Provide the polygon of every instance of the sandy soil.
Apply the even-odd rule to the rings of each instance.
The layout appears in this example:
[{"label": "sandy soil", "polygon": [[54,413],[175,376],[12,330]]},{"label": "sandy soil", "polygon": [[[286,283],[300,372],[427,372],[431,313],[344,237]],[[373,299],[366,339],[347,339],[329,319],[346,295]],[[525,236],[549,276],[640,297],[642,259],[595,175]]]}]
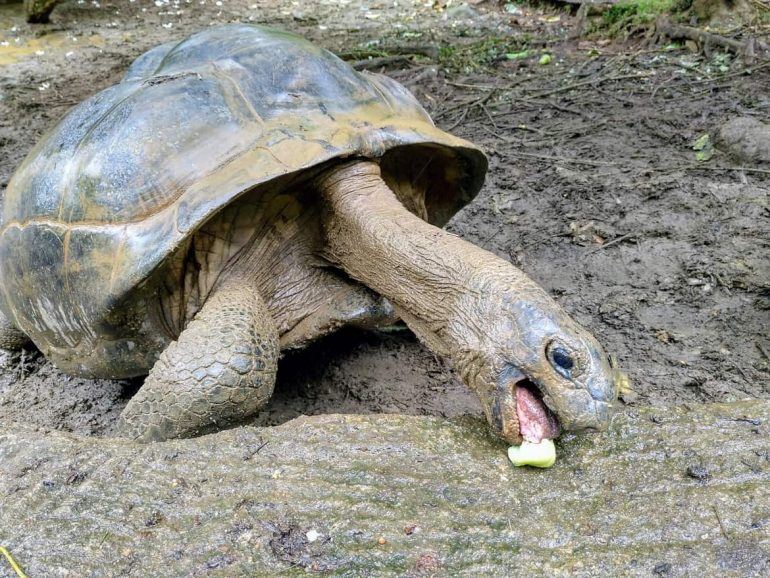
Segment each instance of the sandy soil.
[{"label": "sandy soil", "polygon": [[[118,80],[132,59],[152,46],[217,23],[242,20],[267,23],[303,34],[352,60],[392,46],[417,46],[432,56],[393,61],[381,69],[410,87],[442,127],[481,144],[490,153],[491,171],[479,198],[452,221],[448,229],[514,262],[545,287],[617,357],[634,390],[623,394],[623,403],[660,405],[770,397],[770,259],[769,167],[744,163],[718,150],[709,162],[697,162],[691,143],[704,133],[714,136],[727,119],[746,115],[770,123],[770,66],[757,66],[747,75],[741,63],[708,58],[680,49],[569,40],[570,15],[523,10],[511,15],[493,1],[462,9],[457,3],[365,2],[346,1],[310,3],[226,0],[137,2],[65,3],[57,9],[50,25],[30,27],[22,21],[19,5],[0,5],[0,195],[14,170],[39,137],[76,103]],[[275,398],[255,423],[269,426],[303,414],[388,412],[447,416],[480,412],[478,404],[448,369],[406,332],[383,335],[344,331],[282,360]],[[105,434],[141,380],[125,382],[92,381],[64,376],[32,350],[8,359],[0,379],[0,423],[21,422],[86,434]],[[512,59],[511,45],[530,48],[528,56]],[[544,48],[554,57],[549,65],[537,64]]]}]

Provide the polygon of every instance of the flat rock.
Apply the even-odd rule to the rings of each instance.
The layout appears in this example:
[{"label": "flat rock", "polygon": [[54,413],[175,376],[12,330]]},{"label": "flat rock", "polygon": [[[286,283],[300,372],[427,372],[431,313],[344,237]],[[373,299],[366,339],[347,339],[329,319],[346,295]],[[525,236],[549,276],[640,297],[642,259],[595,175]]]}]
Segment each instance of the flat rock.
[{"label": "flat rock", "polygon": [[[558,445],[558,463],[549,471],[511,467],[504,446],[490,438],[481,421],[383,415],[332,415],[297,419],[276,428],[240,428],[200,438],[144,446],[120,440],[6,428],[0,435],[0,539],[30,576],[229,576],[304,575],[308,570],[343,576],[673,575],[766,576],[770,568],[770,401],[752,401],[722,405],[630,410],[619,413],[607,433],[565,437]],[[12,576],[10,568],[0,557],[0,577]]]},{"label": "flat rock", "polygon": [[770,163],[770,125],[751,117],[738,117],[727,121],[719,130],[719,144],[729,153],[740,161],[750,163]]}]

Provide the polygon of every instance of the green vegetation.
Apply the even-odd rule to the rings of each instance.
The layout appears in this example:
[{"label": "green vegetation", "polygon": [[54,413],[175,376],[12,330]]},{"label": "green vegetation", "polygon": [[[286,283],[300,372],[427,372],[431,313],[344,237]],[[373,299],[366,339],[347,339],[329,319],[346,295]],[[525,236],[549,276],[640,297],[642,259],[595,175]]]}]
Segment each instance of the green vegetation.
[{"label": "green vegetation", "polygon": [[630,27],[634,27],[654,21],[659,16],[663,14],[674,14],[684,12],[692,6],[694,0],[624,0],[602,12],[601,21],[595,25],[594,31],[601,31],[616,34]]},{"label": "green vegetation", "polygon": [[535,52],[529,49],[530,35],[513,37],[491,37],[472,43],[461,45],[443,45],[439,52],[439,63],[448,69],[465,72],[471,72],[489,67],[503,60],[514,60],[534,56]]},{"label": "green vegetation", "polygon": [[537,61],[543,50],[529,48],[533,37],[528,34],[506,37],[490,37],[465,43],[442,44],[437,47],[429,44],[412,44],[394,39],[386,42],[356,48],[337,55],[346,60],[361,60],[373,58],[386,58],[400,55],[409,57],[417,61],[424,60],[435,62],[450,71],[467,73],[489,69],[501,61],[531,58]]},{"label": "green vegetation", "polygon": [[757,19],[759,23],[764,24],[770,24],[770,0],[755,0],[754,3],[756,5]]}]

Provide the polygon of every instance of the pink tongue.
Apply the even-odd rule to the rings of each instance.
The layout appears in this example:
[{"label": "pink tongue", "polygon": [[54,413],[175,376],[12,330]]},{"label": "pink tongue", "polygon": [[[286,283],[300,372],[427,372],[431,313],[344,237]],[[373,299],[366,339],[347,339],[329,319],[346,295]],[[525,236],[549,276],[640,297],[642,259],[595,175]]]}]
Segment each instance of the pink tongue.
[{"label": "pink tongue", "polygon": [[538,443],[544,439],[552,439],[557,437],[559,433],[558,422],[555,417],[536,394],[529,386],[521,384],[516,387],[517,409],[517,414],[519,422],[520,433],[526,441]]}]

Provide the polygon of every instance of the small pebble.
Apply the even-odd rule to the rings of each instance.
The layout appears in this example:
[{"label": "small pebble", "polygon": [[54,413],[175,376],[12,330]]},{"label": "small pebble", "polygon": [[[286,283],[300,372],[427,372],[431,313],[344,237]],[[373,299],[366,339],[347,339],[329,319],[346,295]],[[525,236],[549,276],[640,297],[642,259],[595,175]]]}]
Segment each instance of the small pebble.
[{"label": "small pebble", "polygon": [[710,478],[710,474],[708,470],[705,466],[701,465],[689,465],[686,471],[687,475],[692,478],[703,481]]}]

